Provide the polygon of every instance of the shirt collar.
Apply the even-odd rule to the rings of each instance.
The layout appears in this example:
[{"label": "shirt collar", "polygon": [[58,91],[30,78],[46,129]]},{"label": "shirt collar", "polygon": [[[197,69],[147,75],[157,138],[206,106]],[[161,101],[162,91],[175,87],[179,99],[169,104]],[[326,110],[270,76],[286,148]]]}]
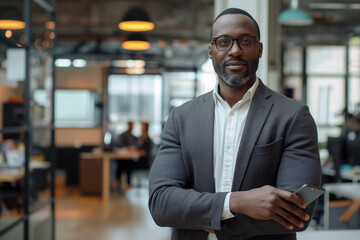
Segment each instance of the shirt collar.
[{"label": "shirt collar", "polygon": [[[250,102],[255,94],[257,88],[259,84],[259,81],[257,76],[256,79],[254,83],[248,91],[244,94],[243,99],[242,99],[239,101],[246,100],[250,100]],[[216,81],[215,86],[213,92],[213,97],[215,104],[219,101],[221,102],[225,102],[221,96],[220,97],[219,90],[219,83],[220,82]]]}]

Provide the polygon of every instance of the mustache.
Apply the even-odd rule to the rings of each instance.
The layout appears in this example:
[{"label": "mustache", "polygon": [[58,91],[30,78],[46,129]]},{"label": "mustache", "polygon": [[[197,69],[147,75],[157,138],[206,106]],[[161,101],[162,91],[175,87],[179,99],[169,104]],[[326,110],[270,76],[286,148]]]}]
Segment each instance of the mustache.
[{"label": "mustache", "polygon": [[241,62],[243,64],[249,65],[249,62],[240,58],[237,58],[233,57],[223,62],[223,63],[224,68],[229,62]]}]

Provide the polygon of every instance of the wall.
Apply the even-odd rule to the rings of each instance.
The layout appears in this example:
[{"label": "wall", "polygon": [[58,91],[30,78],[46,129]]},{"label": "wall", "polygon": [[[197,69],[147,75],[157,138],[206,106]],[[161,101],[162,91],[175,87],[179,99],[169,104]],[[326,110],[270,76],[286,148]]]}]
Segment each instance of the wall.
[{"label": "wall", "polygon": [[[22,91],[16,88],[12,88],[0,86],[0,127],[2,130],[3,126],[3,103],[7,102],[10,98],[17,98],[22,97]],[[2,135],[0,135],[0,142],[2,139]]]},{"label": "wall", "polygon": [[71,67],[67,68],[56,68],[56,88],[67,89],[89,89],[94,90],[101,86],[104,80],[105,76],[105,71],[103,67],[99,66],[88,66],[90,67],[78,68]]},{"label": "wall", "polygon": [[[106,72],[104,67],[98,66],[88,66],[90,67],[78,68],[56,68],[56,89],[87,89],[94,90],[98,89],[102,85],[106,78]],[[83,146],[102,145],[103,139],[103,131],[101,126],[96,128],[57,128],[55,132],[55,141],[57,146],[77,147],[76,148]]]}]

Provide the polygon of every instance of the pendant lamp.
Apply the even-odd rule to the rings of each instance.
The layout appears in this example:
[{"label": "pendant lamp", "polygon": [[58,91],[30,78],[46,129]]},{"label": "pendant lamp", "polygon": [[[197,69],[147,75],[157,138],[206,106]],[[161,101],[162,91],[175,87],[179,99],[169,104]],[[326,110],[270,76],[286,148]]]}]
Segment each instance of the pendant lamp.
[{"label": "pendant lamp", "polygon": [[124,49],[131,50],[146,50],[150,48],[150,43],[145,39],[144,35],[143,35],[139,33],[132,33],[134,34],[130,34],[127,39],[123,42],[122,41],[122,46]]},{"label": "pendant lamp", "polygon": [[153,22],[152,23],[148,15],[143,9],[138,7],[134,7],[129,10],[125,15],[123,19],[119,24],[118,27],[122,30],[127,31],[131,31],[140,32],[153,30],[155,26]]},{"label": "pendant lamp", "polygon": [[282,12],[278,17],[278,22],[283,25],[290,26],[307,26],[312,25],[314,21],[313,20],[309,13],[299,8],[299,4],[298,0],[291,0],[290,4],[290,8]]},{"label": "pendant lamp", "polygon": [[0,10],[0,29],[15,30],[21,29],[25,28],[25,23],[18,9],[14,7],[10,6],[5,6],[7,7],[2,7]]}]

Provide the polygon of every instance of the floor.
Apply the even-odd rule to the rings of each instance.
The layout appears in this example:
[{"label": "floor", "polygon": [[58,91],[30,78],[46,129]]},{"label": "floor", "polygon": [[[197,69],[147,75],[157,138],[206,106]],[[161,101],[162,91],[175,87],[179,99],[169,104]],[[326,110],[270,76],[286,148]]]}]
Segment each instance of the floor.
[{"label": "floor", "polygon": [[125,195],[118,193],[112,193],[110,201],[107,203],[102,202],[98,196],[93,196],[81,195],[78,188],[68,188],[57,191],[56,202],[56,240],[117,240],[121,239],[138,240],[146,239],[149,240],[170,240],[170,229],[158,227],[152,220],[147,207],[148,192],[146,187],[130,189]]},{"label": "floor", "polygon": [[[147,207],[148,192],[146,187],[130,189],[126,194],[121,194],[117,192],[112,192],[110,201],[105,203],[97,196],[85,195],[81,195],[78,188],[67,188],[57,189],[56,204],[56,240],[120,240],[124,239],[135,240],[140,240],[144,239],[151,240],[169,240],[171,231],[169,228],[163,228],[156,226],[151,217]],[[343,239],[350,240],[357,240],[360,233],[360,229],[354,230],[320,231],[317,227],[311,226],[304,232],[298,233],[298,240],[308,240],[312,239],[323,240]]]}]

